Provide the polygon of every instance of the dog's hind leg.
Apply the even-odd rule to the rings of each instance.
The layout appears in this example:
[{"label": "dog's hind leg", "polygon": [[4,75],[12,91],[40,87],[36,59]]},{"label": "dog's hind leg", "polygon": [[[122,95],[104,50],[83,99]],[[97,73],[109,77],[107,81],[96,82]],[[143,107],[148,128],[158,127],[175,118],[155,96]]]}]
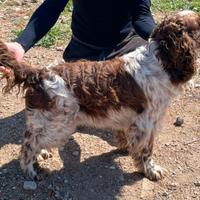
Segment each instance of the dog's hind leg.
[{"label": "dog's hind leg", "polygon": [[25,174],[32,178],[35,178],[37,174],[33,166],[34,163],[36,162],[37,156],[40,152],[41,148],[38,145],[36,141],[37,140],[35,136],[34,138],[35,133],[28,130],[26,130],[24,136],[24,142],[22,146],[21,151],[20,163],[21,167]]},{"label": "dog's hind leg", "polygon": [[148,130],[146,133],[144,130],[140,130],[137,125],[134,125],[131,129],[129,133],[128,139],[129,147],[129,151],[135,162],[136,167],[138,168],[140,172],[144,173],[145,176],[151,180],[155,181],[160,179],[163,178],[165,170],[161,167],[158,165],[154,164],[153,160],[152,159],[152,152],[153,148],[154,136],[153,132]]},{"label": "dog's hind leg", "polygon": [[43,111],[35,109],[29,110],[26,111],[27,117],[27,129],[24,135],[24,142],[22,146],[21,155],[21,159],[20,161],[21,167],[25,173],[29,175],[32,178],[37,178],[37,174],[33,166],[33,164],[37,162],[37,158],[43,149],[50,149],[54,147],[58,147],[61,146],[67,142],[72,133],[74,133],[75,127],[75,112],[70,114],[63,111],[51,112],[47,111]]},{"label": "dog's hind leg", "polygon": [[128,148],[128,144],[126,134],[123,130],[117,130],[119,131],[115,131],[114,134],[117,144],[117,146],[120,151],[127,152]]}]

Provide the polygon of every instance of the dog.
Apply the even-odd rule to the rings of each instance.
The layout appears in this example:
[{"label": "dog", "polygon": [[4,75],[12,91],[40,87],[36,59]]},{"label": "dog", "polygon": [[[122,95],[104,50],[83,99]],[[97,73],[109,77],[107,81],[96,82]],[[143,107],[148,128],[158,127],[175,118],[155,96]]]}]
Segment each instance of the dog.
[{"label": "dog", "polygon": [[104,61],[93,61],[83,60],[55,65],[49,68],[36,68],[24,63],[17,62],[13,55],[9,52],[5,44],[0,41],[0,64],[11,70],[11,74],[3,76],[7,81],[5,86],[2,92],[8,93],[13,87],[17,86],[25,91],[25,96],[26,130],[24,134],[24,139],[21,151],[20,163],[22,170],[32,178],[39,176],[33,166],[42,150],[60,146],[66,143],[69,138],[75,131],[77,126],[84,125],[100,128],[110,128],[116,136],[119,148],[128,150],[138,168],[145,176],[151,180],[160,180],[164,175],[165,170],[158,165],[154,164],[152,157],[153,144],[156,131],[161,126],[161,122],[165,112],[172,98],[178,95],[186,82],[190,80],[195,73],[197,67],[196,62],[197,55],[196,51],[200,46],[200,15],[192,11],[182,11],[177,13],[172,14],[164,19],[155,29],[151,35],[147,45],[137,48],[136,50],[125,55]]}]

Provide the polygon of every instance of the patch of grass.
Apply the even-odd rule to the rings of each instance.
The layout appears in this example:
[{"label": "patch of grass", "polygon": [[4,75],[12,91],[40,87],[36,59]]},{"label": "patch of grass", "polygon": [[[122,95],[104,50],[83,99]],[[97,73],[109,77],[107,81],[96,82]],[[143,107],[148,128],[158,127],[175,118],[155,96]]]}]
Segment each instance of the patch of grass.
[{"label": "patch of grass", "polygon": [[18,37],[22,32],[24,30],[20,28],[21,29],[16,30],[12,30],[11,32],[14,38]]},{"label": "patch of grass", "polygon": [[[51,29],[36,45],[41,46],[47,48],[49,48],[55,45],[61,45],[67,41],[71,36],[71,17],[73,6],[72,1],[70,0],[67,5],[65,9],[57,22]],[[22,32],[24,28],[24,25],[22,29],[20,25],[20,27],[17,31],[16,29],[11,31],[12,32],[12,36],[14,39],[19,36]]]},{"label": "patch of grass", "polygon": [[64,24],[58,23],[47,33],[47,35],[42,38],[36,45],[48,48],[55,45],[60,45],[64,43],[62,42],[66,42],[69,38],[71,34],[70,26],[68,24]]},{"label": "patch of grass", "polygon": [[71,0],[70,0],[67,5],[60,18],[56,24],[47,34],[47,35],[42,38],[37,44],[39,46],[45,47],[48,48],[55,45],[61,45],[67,41],[70,38],[71,34],[71,15],[73,5]]},{"label": "patch of grass", "polygon": [[152,7],[154,11],[158,10],[159,11],[164,12],[176,10],[183,10],[188,9],[193,10],[199,12],[200,12],[200,1],[198,0],[152,0]]}]

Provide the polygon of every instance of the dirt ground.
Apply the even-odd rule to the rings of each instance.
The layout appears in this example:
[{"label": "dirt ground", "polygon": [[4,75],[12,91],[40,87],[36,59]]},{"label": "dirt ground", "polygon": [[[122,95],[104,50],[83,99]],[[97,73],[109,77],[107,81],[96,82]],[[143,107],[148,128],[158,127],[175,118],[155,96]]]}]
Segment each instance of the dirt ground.
[{"label": "dirt ground", "polygon": [[[130,157],[117,151],[111,133],[100,130],[86,129],[82,129],[75,133],[68,143],[62,149],[53,149],[53,157],[46,161],[41,163],[41,165],[48,168],[51,172],[49,176],[44,180],[37,182],[37,189],[30,191],[23,188],[24,182],[29,180],[21,171],[18,158],[22,139],[23,131],[25,127],[24,108],[24,100],[20,95],[17,99],[15,92],[5,96],[0,93],[0,200],[45,200],[49,199],[74,200],[136,200],[140,199],[147,200],[183,200],[200,199],[200,96],[200,88],[196,87],[195,89],[187,91],[180,97],[173,101],[164,120],[162,129],[157,136],[154,152],[154,161],[168,170],[167,177],[160,181],[156,182],[152,182],[145,178],[137,172]],[[0,9],[0,38],[6,41],[10,39],[11,35],[10,31],[14,29],[19,19],[26,16],[24,11],[28,8],[25,6],[10,5]],[[45,66],[51,63],[56,59],[60,60],[62,53],[58,48],[45,49],[40,47],[35,47],[26,54],[25,58],[29,63],[40,66]],[[175,127],[174,122],[178,116],[184,119],[184,124],[180,127]],[[0,82],[0,91],[4,83]],[[31,9],[37,5],[31,4]]]}]

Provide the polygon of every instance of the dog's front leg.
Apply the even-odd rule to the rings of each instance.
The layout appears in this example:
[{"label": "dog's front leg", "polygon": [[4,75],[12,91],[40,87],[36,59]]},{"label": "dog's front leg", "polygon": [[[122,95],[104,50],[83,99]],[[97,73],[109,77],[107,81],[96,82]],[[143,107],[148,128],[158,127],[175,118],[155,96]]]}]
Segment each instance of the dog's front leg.
[{"label": "dog's front leg", "polygon": [[145,131],[140,129],[137,125],[134,125],[131,129],[128,135],[129,150],[131,155],[134,159],[135,163],[138,168],[140,172],[144,173],[145,176],[151,180],[157,181],[163,178],[165,170],[161,167],[158,165],[154,164],[152,157],[153,144],[154,140],[154,134],[153,130],[145,132]]},{"label": "dog's front leg", "polygon": [[145,175],[145,176],[151,180],[156,181],[162,179],[166,170],[161,167],[161,166],[154,164],[152,157],[152,153],[153,147],[154,136],[152,134],[151,137],[149,141],[137,154],[138,154],[136,158],[137,160],[138,158],[137,162],[139,162],[141,168],[140,168]]}]

